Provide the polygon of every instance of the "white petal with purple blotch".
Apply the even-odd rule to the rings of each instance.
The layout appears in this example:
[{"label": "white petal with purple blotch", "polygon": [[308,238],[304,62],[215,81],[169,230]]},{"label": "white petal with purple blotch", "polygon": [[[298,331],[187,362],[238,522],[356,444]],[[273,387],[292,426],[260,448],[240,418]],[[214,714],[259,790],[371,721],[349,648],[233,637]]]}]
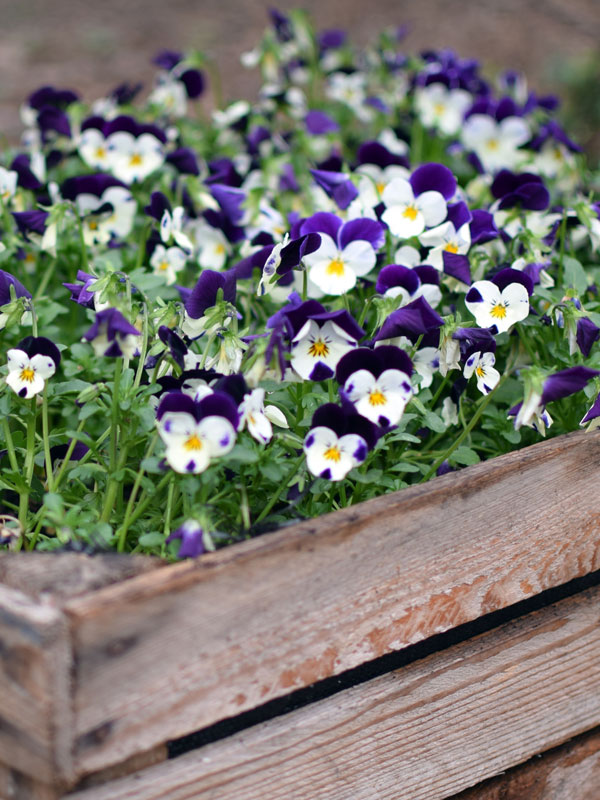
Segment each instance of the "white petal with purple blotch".
[{"label": "white petal with purple blotch", "polygon": [[351,375],[345,383],[344,389],[360,414],[376,424],[383,424],[394,425],[400,420],[406,405],[412,394],[412,389],[409,377],[400,370],[391,369],[385,371],[377,378],[367,370],[359,370]]},{"label": "white petal with purple blotch", "polygon": [[475,289],[481,295],[482,301],[465,301],[467,308],[475,317],[477,324],[481,327],[491,327],[495,325],[498,333],[506,332],[514,324],[526,318],[529,313],[529,295],[524,285],[516,282],[508,285],[502,291],[491,281],[482,280],[472,284],[471,290]]},{"label": "white petal with purple blotch", "polygon": [[309,379],[312,372],[319,362],[327,366],[333,371],[341,357],[353,347],[355,342],[350,345],[347,334],[339,335],[340,328],[329,320],[321,327],[313,320],[308,320],[293,340],[291,364],[294,370],[304,379]]},{"label": "white petal with purple blotch", "polygon": [[198,423],[197,429],[199,435],[207,445],[211,456],[221,456],[226,454],[233,448],[236,438],[236,433],[230,421],[224,417],[216,415],[212,415],[204,418]]},{"label": "white petal with purple blotch", "polygon": [[307,467],[313,475],[334,481],[343,479],[352,468],[363,462],[367,452],[367,445],[363,438],[356,434],[347,434],[339,438],[336,433],[327,427],[320,426],[311,430],[305,439],[304,448],[307,460]]},{"label": "white petal with purple blotch", "polygon": [[486,352],[482,353],[478,351],[469,356],[466,362],[463,373],[464,377],[469,379],[474,373],[476,377],[478,390],[487,395],[498,383],[500,379],[500,373],[494,368],[495,360],[495,355],[491,352]]}]

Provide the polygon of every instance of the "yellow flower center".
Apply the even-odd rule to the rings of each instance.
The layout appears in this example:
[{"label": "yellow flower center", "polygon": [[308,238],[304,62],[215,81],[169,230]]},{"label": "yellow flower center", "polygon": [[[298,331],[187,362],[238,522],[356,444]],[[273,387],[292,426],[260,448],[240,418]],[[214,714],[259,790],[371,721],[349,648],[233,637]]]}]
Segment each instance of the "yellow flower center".
[{"label": "yellow flower center", "polygon": [[499,143],[497,139],[492,138],[487,141],[487,146],[488,150],[490,150],[495,151],[499,149]]},{"label": "yellow flower center", "polygon": [[32,383],[35,377],[35,371],[29,366],[24,368],[23,368],[20,374],[20,380],[25,382]]},{"label": "yellow flower center", "polygon": [[383,182],[377,182],[376,185],[376,189],[380,196],[381,195],[386,187],[386,184]]},{"label": "yellow flower center", "polygon": [[326,273],[329,275],[343,276],[344,272],[344,263],[339,259],[333,259],[329,264],[326,269]]},{"label": "yellow flower center", "polygon": [[316,339],[311,345],[308,351],[309,355],[316,358],[318,357],[327,356],[329,352],[329,349],[326,342],[321,339]]},{"label": "yellow flower center", "polygon": [[485,377],[485,371],[482,366],[480,366],[480,365],[476,367],[475,371],[477,378],[481,378]]},{"label": "yellow flower center", "polygon": [[450,242],[445,245],[444,250],[445,251],[450,253],[455,254],[458,252],[458,244],[457,246],[454,242]]},{"label": "yellow flower center", "polygon": [[105,158],[106,156],[106,149],[102,146],[98,146],[95,151],[95,157],[101,159]]},{"label": "yellow flower center", "polygon": [[491,316],[497,319],[504,319],[507,313],[506,306],[502,303],[496,303],[492,308],[490,312]]},{"label": "yellow flower center", "polygon": [[372,406],[378,406],[385,405],[386,401],[386,397],[379,389],[375,389],[370,393],[369,398],[369,404]]},{"label": "yellow flower center", "polygon": [[90,230],[97,230],[98,228],[98,224],[95,220],[91,220],[88,222],[88,226]]},{"label": "yellow flower center", "polygon": [[158,265],[159,270],[164,271],[168,270],[169,266],[169,262],[165,260],[160,262],[159,267]]},{"label": "yellow flower center", "polygon": [[129,165],[132,166],[138,166],[142,164],[143,159],[141,154],[139,153],[133,153],[130,157],[129,161]]},{"label": "yellow flower center", "polygon": [[218,243],[215,247],[215,253],[219,255],[222,255],[225,251],[225,247],[222,243]]},{"label": "yellow flower center", "polygon": [[403,213],[403,216],[413,221],[417,218],[418,212],[417,207],[410,205],[406,207]]},{"label": "yellow flower center", "polygon": [[198,451],[202,449],[203,444],[195,432],[186,440],[183,446],[186,451]]},{"label": "yellow flower center", "polygon": [[324,454],[324,459],[333,461],[337,464],[341,459],[341,453],[339,449],[335,444],[326,450]]},{"label": "yellow flower center", "polygon": [[440,116],[444,113],[446,108],[444,104],[440,102],[434,104],[434,113],[439,116]]}]

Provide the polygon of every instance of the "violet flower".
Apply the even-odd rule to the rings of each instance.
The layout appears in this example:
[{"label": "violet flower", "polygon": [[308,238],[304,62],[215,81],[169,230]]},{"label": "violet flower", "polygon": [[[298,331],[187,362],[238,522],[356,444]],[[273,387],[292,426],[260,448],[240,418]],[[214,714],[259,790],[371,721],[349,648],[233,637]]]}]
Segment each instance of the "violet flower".
[{"label": "violet flower", "polygon": [[117,357],[125,357],[130,358],[134,356],[138,349],[138,341],[140,333],[134,326],[130,324],[120,311],[114,308],[110,308],[97,313],[95,321],[89,330],[85,333],[83,338],[92,344],[96,356]]},{"label": "violet flower", "polygon": [[205,552],[204,538],[204,533],[202,528],[198,522],[194,520],[186,520],[182,525],[170,533],[166,540],[166,544],[179,539],[181,543],[177,556],[180,558],[195,558],[201,555]]}]

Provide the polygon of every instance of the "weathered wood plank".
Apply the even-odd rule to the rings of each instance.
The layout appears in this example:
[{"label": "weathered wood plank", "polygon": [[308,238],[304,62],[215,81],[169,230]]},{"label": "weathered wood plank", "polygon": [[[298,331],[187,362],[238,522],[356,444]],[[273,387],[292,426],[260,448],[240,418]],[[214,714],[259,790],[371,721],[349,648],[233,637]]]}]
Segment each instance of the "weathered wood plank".
[{"label": "weathered wood plank", "polygon": [[0,762],[15,773],[4,772],[4,782],[12,782],[17,786],[27,784],[27,777],[43,783],[52,784],[68,780],[72,775],[72,739],[73,735],[71,685],[71,654],[68,625],[62,612],[50,606],[38,604],[21,592],[0,586]]},{"label": "weathered wood plank", "polygon": [[0,763],[0,797],[3,800],[60,800],[62,793],[59,788],[46,784],[37,781],[31,777],[23,774],[12,768],[4,764]]},{"label": "weathered wood plank", "polygon": [[453,796],[452,800],[597,800],[600,796],[600,728],[578,737],[559,747],[535,757],[529,761],[479,785]]},{"label": "weathered wood plank", "polygon": [[14,553],[0,553],[0,584],[20,591],[36,599],[42,598],[53,604],[59,604],[69,598],[83,594],[168,565],[158,559],[112,553],[91,556],[77,553],[52,553],[24,552]]},{"label": "weathered wood plank", "polygon": [[384,497],[164,570],[160,570],[67,602],[66,609],[72,620],[75,654],[76,763],[80,774],[91,773],[132,755],[402,647],[600,568],[600,434],[576,434],[543,443],[405,491]]},{"label": "weathered wood plank", "polygon": [[[440,800],[600,724],[600,588],[564,601],[390,673],[147,770],[95,789],[69,795],[68,800],[237,800],[307,800],[399,800]],[[552,796],[554,800],[573,800],[568,794]]]}]

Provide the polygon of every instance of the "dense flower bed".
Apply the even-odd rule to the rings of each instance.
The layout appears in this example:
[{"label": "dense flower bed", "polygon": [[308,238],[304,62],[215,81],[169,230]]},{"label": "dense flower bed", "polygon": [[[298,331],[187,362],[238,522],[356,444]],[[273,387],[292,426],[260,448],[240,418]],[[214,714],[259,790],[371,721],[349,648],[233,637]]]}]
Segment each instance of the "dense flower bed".
[{"label": "dense flower bed", "polygon": [[4,355],[1,397],[1,542],[18,548],[105,547],[184,556],[221,546],[300,518],[314,516],[528,444],[539,437],[594,425],[600,411],[598,264],[600,222],[593,182],[578,147],[556,121],[557,100],[529,91],[522,76],[507,71],[492,85],[475,62],[446,51],[406,56],[400,33],[387,31],[369,50],[355,53],[341,30],[314,32],[302,13],[271,13],[271,25],[257,49],[242,56],[244,65],[262,69],[263,85],[256,103],[241,101],[208,114],[203,99],[205,80],[202,56],[160,52],[156,85],[141,102],[138,87],[124,84],[88,108],[73,91],[44,86],[20,110],[26,128],[20,149],[3,153],[0,181],[2,224],[0,263],[0,334]]}]

